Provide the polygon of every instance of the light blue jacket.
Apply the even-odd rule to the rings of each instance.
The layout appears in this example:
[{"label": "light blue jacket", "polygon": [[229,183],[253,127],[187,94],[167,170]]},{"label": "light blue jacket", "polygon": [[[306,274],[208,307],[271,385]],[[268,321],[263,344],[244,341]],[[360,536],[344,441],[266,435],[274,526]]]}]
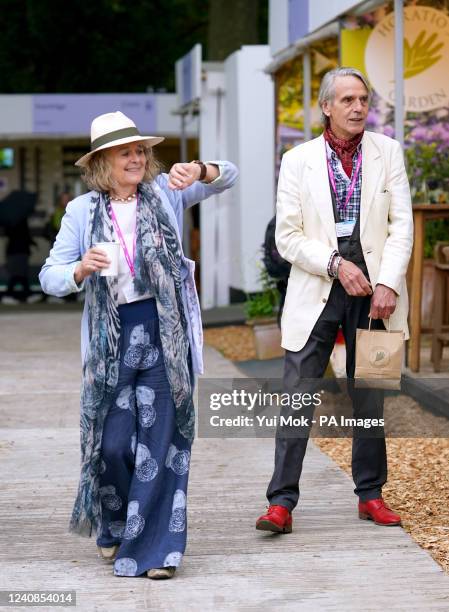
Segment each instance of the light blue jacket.
[{"label": "light blue jacket", "polygon": [[[48,294],[60,297],[82,290],[84,283],[79,286],[74,281],[74,270],[83,255],[90,247],[90,237],[88,233],[88,221],[91,195],[93,191],[80,196],[69,202],[53,247],[40,272],[39,278],[43,291]],[[183,211],[196,203],[233,186],[238,177],[238,171],[234,164],[224,161],[215,161],[221,171],[219,177],[209,184],[196,182],[182,191],[172,191],[168,186],[168,174],[161,174],[153,181],[153,185],[158,193],[177,233],[182,253]],[[188,327],[188,334],[191,350],[193,372],[203,373],[202,346],[202,329],[200,308],[194,280],[195,263],[183,255],[182,271],[182,294]],[[81,324],[81,355],[83,363],[89,342],[88,331],[88,304],[86,299]]]}]

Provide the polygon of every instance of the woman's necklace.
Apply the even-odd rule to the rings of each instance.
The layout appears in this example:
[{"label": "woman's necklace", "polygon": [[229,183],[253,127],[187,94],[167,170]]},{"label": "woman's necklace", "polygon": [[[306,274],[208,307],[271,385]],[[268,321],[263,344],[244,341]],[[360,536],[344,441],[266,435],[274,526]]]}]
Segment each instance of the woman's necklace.
[{"label": "woman's necklace", "polygon": [[[132,255],[130,254],[122,231],[120,225],[111,203],[112,197],[111,195],[108,203],[106,201],[107,212],[112,222],[124,254],[128,266],[131,274],[134,278],[135,274],[135,265],[134,267],[136,250],[137,230],[137,225],[139,201],[137,194],[136,194],[136,201],[135,222]],[[121,201],[126,201],[126,199],[121,199]],[[134,196],[128,196],[131,198]]]},{"label": "woman's necklace", "polygon": [[132,200],[136,199],[136,193],[134,193],[124,198],[118,197],[116,197],[111,194],[109,198],[113,201],[126,202],[134,201]]}]

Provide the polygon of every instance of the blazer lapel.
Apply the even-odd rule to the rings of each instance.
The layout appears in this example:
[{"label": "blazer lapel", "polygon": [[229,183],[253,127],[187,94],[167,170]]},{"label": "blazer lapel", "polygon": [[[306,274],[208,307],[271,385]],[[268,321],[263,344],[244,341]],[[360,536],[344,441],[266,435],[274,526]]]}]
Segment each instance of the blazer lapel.
[{"label": "blazer lapel", "polygon": [[312,202],[316,209],[320,217],[322,223],[330,239],[333,246],[337,249],[337,242],[335,226],[335,222],[327,168],[325,142],[324,138],[322,135],[313,141],[315,149],[313,153],[308,159],[307,164],[310,170],[308,177],[309,189],[312,196]]},{"label": "blazer lapel", "polygon": [[362,182],[361,199],[360,222],[360,234],[362,235],[368,218],[371,207],[373,203],[377,185],[381,174],[381,155],[377,146],[371,138],[369,133],[365,132],[362,142]]}]

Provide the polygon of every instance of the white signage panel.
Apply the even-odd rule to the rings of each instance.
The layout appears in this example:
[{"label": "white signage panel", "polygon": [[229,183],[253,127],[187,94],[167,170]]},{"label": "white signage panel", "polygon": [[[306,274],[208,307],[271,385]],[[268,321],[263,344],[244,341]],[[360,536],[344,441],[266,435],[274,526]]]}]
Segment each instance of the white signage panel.
[{"label": "white signage panel", "polygon": [[176,62],[175,67],[176,89],[179,106],[183,107],[201,98],[201,77],[202,45],[196,44],[188,53]]}]

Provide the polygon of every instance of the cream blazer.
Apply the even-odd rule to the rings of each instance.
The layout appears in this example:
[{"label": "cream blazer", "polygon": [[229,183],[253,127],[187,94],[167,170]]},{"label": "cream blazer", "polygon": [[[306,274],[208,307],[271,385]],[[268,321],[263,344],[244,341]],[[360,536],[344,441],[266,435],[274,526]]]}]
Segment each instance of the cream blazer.
[{"label": "cream blazer", "polygon": [[[292,264],[281,325],[283,348],[293,351],[303,348],[328,299],[333,280],[328,277],[327,267],[332,251],[338,248],[332,202],[328,176],[324,136],[317,138],[293,148],[283,155],[278,184],[276,242],[279,254]],[[413,243],[413,221],[409,185],[400,144],[391,138],[372,132],[365,132],[362,142],[362,187],[360,217],[360,234],[362,247],[372,285],[383,284],[393,289],[398,295],[396,308],[390,319],[391,330],[403,330],[408,340],[408,298],[405,277]]]}]

